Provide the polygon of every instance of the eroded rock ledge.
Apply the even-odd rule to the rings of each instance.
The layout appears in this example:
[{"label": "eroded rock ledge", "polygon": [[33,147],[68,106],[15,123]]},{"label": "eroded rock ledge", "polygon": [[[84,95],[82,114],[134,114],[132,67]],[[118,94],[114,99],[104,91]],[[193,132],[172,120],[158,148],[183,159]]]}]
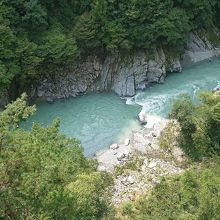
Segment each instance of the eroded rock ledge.
[{"label": "eroded rock ledge", "polygon": [[163,50],[161,49],[155,51],[152,59],[147,58],[147,54],[143,52],[136,53],[125,56],[108,56],[103,60],[98,57],[87,57],[86,60],[64,70],[60,70],[52,75],[48,75],[45,77],[37,88],[37,96],[45,98],[49,100],[52,99],[67,98],[71,96],[76,96],[84,93],[87,91],[108,91],[112,90],[120,96],[134,96],[137,89],[144,89],[151,83],[159,83],[163,82],[166,75],[165,64],[165,56]]},{"label": "eroded rock ledge", "polygon": [[36,97],[51,101],[58,99],[72,97],[85,93],[88,91],[114,91],[120,96],[134,96],[137,89],[144,89],[152,83],[162,83],[166,76],[167,72],[181,72],[182,68],[214,57],[220,55],[220,50],[215,48],[209,43],[207,39],[202,39],[195,33],[190,33],[185,49],[185,53],[180,57],[176,57],[175,59],[171,60],[166,57],[162,48],[156,49],[152,52],[144,51],[135,52],[128,55],[99,57],[94,56],[90,56],[67,68],[58,70],[52,74],[46,74],[43,78],[39,80],[39,83],[34,92]]}]

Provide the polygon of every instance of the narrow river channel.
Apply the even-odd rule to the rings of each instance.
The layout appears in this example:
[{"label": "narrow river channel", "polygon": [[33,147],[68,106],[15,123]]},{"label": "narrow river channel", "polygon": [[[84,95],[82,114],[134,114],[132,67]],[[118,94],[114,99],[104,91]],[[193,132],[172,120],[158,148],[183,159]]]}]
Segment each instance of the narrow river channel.
[{"label": "narrow river channel", "polygon": [[200,90],[212,89],[220,83],[220,61],[217,60],[209,63],[204,63],[185,70],[181,73],[172,73],[168,75],[164,84],[160,84],[154,85],[147,89],[148,90],[138,92],[136,96],[126,101],[112,93],[95,93],[75,98],[71,98],[66,100],[59,100],[52,104],[43,102],[38,104],[36,114],[23,124],[22,127],[26,129],[30,129],[33,122],[37,122],[44,126],[48,126],[54,118],[60,118],[61,122],[61,132],[70,137],[75,137],[80,140],[84,148],[86,156],[92,156],[96,151],[107,147],[111,144],[124,138],[131,130],[139,127],[137,120],[137,115],[141,110],[149,114],[157,115],[165,117],[167,116],[174,100],[177,99],[180,94],[189,94],[193,99]]}]

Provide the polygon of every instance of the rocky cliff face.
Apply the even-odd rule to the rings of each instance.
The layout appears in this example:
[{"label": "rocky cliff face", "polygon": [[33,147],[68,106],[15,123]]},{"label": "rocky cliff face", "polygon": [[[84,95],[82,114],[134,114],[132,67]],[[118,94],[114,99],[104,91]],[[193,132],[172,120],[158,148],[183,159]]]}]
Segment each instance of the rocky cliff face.
[{"label": "rocky cliff face", "polygon": [[212,58],[220,55],[220,50],[219,48],[215,48],[207,39],[202,39],[195,33],[190,33],[189,35],[185,49],[185,53],[183,55],[181,60],[180,60],[182,68],[183,67],[187,67],[191,66],[196,63],[201,62],[205,60],[210,59]]},{"label": "rocky cliff face", "polygon": [[[55,72],[51,74],[46,74],[39,80],[38,84],[31,92],[31,96],[49,101],[57,99],[72,97],[91,91],[113,91],[120,96],[134,96],[137,89],[144,89],[152,83],[163,83],[166,76],[167,72],[181,72],[182,68],[190,66],[194,64],[211,58],[220,55],[220,49],[214,48],[206,39],[202,39],[195,33],[190,33],[189,35],[184,54],[180,57],[168,61],[164,53],[163,49],[156,49],[152,52],[144,51],[135,52],[128,55],[99,57],[91,56],[72,65],[63,69],[59,69]],[[4,100],[0,98],[0,105]]]},{"label": "rocky cliff face", "polygon": [[147,54],[143,52],[136,53],[125,56],[108,56],[103,60],[97,57],[87,57],[86,60],[64,70],[58,70],[58,72],[53,74],[47,75],[45,77],[37,88],[37,96],[42,97],[48,100],[51,100],[59,98],[66,98],[72,96],[74,97],[87,91],[92,91],[96,90],[101,91],[108,91],[112,90],[120,96],[134,96],[137,89],[144,89],[151,83],[159,83],[163,82],[166,75],[165,64],[166,61],[164,53],[162,49],[154,50],[154,54],[151,59],[147,58]]},{"label": "rocky cliff face", "polygon": [[104,58],[92,57],[87,57],[87,59],[79,62],[72,66],[65,69],[60,69],[55,73],[46,75],[39,84],[36,89],[36,93],[37,97],[52,101],[56,99],[72,97],[85,93],[88,91],[113,91],[120,96],[134,96],[137,89],[145,89],[150,83],[163,83],[166,76],[167,72],[181,72],[182,68],[190,66],[194,64],[214,57],[220,54],[220,50],[215,48],[205,39],[202,40],[196,33],[190,33],[185,49],[185,51],[181,58],[176,58],[170,61],[168,67],[166,57],[162,49],[155,49],[155,51],[150,54],[147,52],[137,52],[124,56],[108,56]]}]

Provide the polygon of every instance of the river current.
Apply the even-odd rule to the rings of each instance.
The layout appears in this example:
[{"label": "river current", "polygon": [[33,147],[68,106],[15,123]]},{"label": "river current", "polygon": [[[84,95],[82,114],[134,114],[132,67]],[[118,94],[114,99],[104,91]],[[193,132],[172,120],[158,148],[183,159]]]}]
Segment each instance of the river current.
[{"label": "river current", "polygon": [[220,61],[218,60],[208,63],[204,63],[185,70],[181,73],[172,73],[167,76],[165,83],[152,85],[151,87],[144,91],[139,91],[135,97],[124,100],[112,93],[94,93],[75,98],[71,98],[64,100],[59,100],[52,104],[44,102],[37,104],[37,113],[21,125],[26,129],[30,129],[33,122],[37,122],[44,126],[48,126],[54,118],[60,118],[61,122],[60,131],[69,137],[75,137],[79,139],[84,147],[85,156],[91,156],[97,151],[106,147],[115,142],[119,142],[124,140],[131,130],[139,128],[139,124],[137,120],[137,115],[141,110],[149,114],[166,117],[170,110],[172,103],[180,94],[189,94],[194,100],[198,91],[212,89],[220,84]]}]

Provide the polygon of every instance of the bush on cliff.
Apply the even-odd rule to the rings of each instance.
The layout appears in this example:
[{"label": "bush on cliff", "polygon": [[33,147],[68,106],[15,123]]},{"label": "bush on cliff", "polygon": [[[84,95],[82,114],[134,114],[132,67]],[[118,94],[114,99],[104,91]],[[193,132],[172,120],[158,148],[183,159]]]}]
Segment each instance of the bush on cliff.
[{"label": "bush on cliff", "polygon": [[31,131],[24,131],[18,127],[21,120],[26,118],[34,112],[35,107],[26,107],[26,96],[24,96],[7,106],[6,110],[0,113],[0,218],[5,219],[71,219],[75,220],[84,219],[98,219],[104,216],[108,212],[109,208],[108,204],[103,196],[103,192],[107,185],[111,182],[111,179],[106,173],[96,172],[94,164],[84,157],[82,148],[80,144],[77,140],[67,138],[59,133],[59,123],[56,119],[51,126],[44,128],[37,124],[34,124]]}]

